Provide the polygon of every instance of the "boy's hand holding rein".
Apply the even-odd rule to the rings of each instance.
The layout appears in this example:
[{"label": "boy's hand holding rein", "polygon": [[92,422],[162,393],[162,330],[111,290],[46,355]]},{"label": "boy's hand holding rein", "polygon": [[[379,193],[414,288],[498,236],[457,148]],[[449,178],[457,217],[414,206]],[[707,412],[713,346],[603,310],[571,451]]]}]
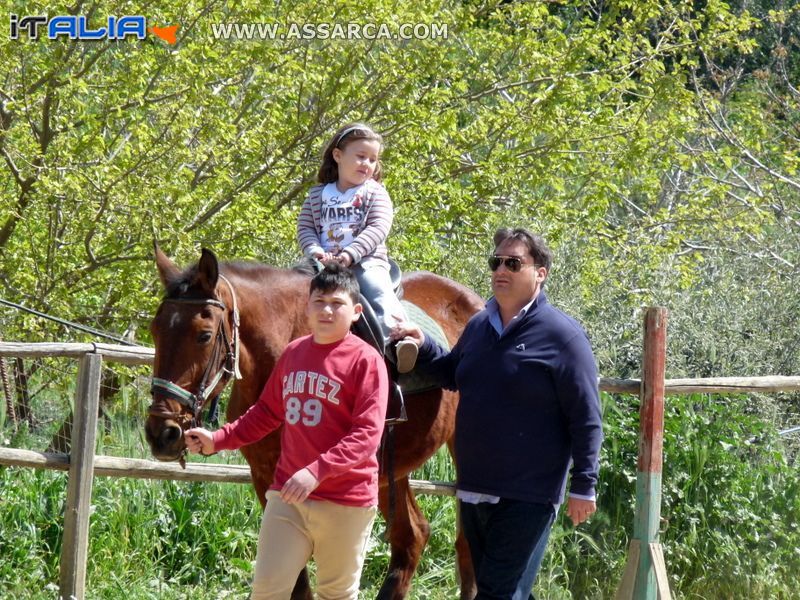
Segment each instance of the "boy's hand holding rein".
[{"label": "boy's hand holding rein", "polygon": [[194,428],[186,431],[185,435],[186,445],[189,452],[207,456],[215,453],[213,438],[211,432],[203,428]]}]

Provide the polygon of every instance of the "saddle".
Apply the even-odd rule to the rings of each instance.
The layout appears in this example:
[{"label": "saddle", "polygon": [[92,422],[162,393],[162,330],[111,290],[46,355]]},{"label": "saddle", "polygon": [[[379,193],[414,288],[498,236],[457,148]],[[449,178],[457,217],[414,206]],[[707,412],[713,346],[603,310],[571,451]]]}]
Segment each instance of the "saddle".
[{"label": "saddle", "polygon": [[[391,349],[385,347],[381,325],[372,307],[362,294],[359,299],[363,307],[362,316],[350,327],[353,333],[374,347],[384,357],[391,383],[387,409],[386,425],[405,422],[407,417],[403,393],[415,393],[439,387],[435,382],[416,369],[407,374],[398,374]],[[390,274],[394,290],[411,321],[420,326],[426,336],[432,338],[445,348],[450,348],[442,327],[419,307],[403,299],[403,291],[401,283],[401,271],[396,262],[390,259]]]}]

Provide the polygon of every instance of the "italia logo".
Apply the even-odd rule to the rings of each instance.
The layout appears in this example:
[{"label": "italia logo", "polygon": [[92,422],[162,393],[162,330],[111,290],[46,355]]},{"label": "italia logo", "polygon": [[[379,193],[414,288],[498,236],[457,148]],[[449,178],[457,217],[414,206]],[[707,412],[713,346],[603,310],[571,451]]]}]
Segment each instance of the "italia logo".
[{"label": "italia logo", "polygon": [[33,16],[21,16],[11,13],[9,21],[9,33],[10,39],[19,39],[20,32],[25,31],[29,39],[37,40],[41,29],[48,39],[54,40],[61,36],[73,40],[120,40],[131,37],[141,40],[145,39],[148,31],[171,45],[175,44],[177,40],[176,35],[179,25],[147,28],[146,17],[140,15],[108,16],[103,24],[94,28],[89,25],[87,16],[59,15],[49,18],[43,15]]}]

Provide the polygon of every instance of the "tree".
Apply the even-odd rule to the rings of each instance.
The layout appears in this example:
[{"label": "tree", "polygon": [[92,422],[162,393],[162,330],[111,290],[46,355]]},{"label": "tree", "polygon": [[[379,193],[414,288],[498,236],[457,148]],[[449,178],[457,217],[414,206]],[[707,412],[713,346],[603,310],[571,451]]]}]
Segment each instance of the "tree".
[{"label": "tree", "polygon": [[[731,246],[764,232],[766,200],[721,170],[734,145],[709,129],[713,92],[691,77],[704,63],[750,52],[752,19],[712,0],[700,10],[681,2],[437,2],[423,7],[410,2],[321,5],[302,0],[266,7],[252,0],[234,5],[214,0],[177,6],[158,1],[147,7],[149,25],[180,24],[174,47],[152,35],[143,41],[1,40],[0,185],[0,288],[5,296],[54,313],[116,331],[143,325],[156,303],[149,249],[154,237],[177,257],[196,255],[196,245],[210,245],[222,256],[289,264],[297,253],[293,230],[296,212],[315,175],[322,146],[341,122],[366,119],[386,135],[387,185],[397,208],[391,250],[405,268],[428,268],[454,276],[486,293],[486,280],[477,270],[495,227],[513,220],[544,232],[553,245],[566,251],[576,309],[588,319],[611,313],[629,322],[631,308],[697,283],[703,247],[735,231]],[[447,25],[447,39],[302,39],[288,34],[292,27],[345,24],[382,25],[395,34],[402,24]],[[256,23],[272,24],[285,36],[267,40],[222,39],[226,30],[245,36]],[[101,4],[79,5],[75,11],[99,22],[112,12]],[[139,8],[122,3],[114,11],[133,15]],[[664,284],[664,270],[679,275]]]}]

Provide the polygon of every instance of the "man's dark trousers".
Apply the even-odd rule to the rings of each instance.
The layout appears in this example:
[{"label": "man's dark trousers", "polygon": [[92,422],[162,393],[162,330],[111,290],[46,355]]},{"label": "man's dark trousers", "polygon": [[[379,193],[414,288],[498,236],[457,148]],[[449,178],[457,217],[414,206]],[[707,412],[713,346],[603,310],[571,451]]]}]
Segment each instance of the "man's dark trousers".
[{"label": "man's dark trousers", "polygon": [[478,592],[475,600],[535,600],[531,590],[542,561],[555,515],[554,507],[549,504],[541,504],[501,498],[497,504],[485,502],[476,504],[460,501],[460,513],[463,530],[469,546],[475,570]]}]

